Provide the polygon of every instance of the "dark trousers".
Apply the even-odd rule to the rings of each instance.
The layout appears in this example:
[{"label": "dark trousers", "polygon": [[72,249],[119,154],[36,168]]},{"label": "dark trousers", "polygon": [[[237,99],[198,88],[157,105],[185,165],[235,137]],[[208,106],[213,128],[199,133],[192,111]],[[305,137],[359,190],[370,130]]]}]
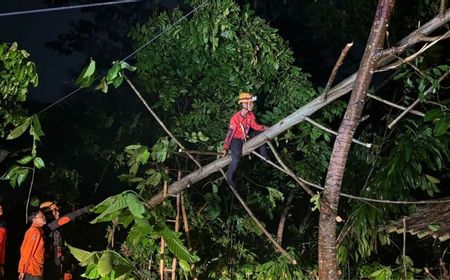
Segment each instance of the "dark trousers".
[{"label": "dark trousers", "polygon": [[29,274],[25,274],[24,279],[25,280],[41,280],[44,278],[41,276],[34,276]]},{"label": "dark trousers", "polygon": [[[229,165],[226,175],[226,179],[229,184],[233,186],[235,186],[235,182],[233,179],[233,175],[238,166],[240,159],[242,155],[242,148],[245,140],[241,139],[233,138],[230,145],[231,154],[231,158],[232,158],[231,162]],[[266,145],[264,144],[258,148],[259,154],[266,159],[268,159]],[[253,137],[259,134],[261,132],[252,132],[251,135]]]}]

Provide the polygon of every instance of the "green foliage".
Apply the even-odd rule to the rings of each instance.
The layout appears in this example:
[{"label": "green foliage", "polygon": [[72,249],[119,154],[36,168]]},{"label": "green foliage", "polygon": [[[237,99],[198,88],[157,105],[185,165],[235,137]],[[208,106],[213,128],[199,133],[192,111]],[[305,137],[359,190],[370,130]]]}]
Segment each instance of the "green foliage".
[{"label": "green foliage", "polygon": [[[10,126],[19,126],[20,124],[24,124],[24,120],[26,117],[26,111],[22,108],[21,104],[26,100],[28,91],[31,86],[36,87],[38,84],[38,77],[35,64],[28,59],[30,55],[27,51],[18,49],[18,44],[14,42],[13,44],[0,43],[0,108],[2,108],[0,115],[0,137],[4,137],[6,129]],[[15,132],[20,134],[20,131]]]},{"label": "green foliage", "polygon": [[71,253],[79,263],[81,266],[86,267],[86,271],[82,276],[87,279],[116,280],[135,279],[132,275],[133,266],[131,262],[114,251],[109,250],[92,252],[82,250],[68,245],[69,249]]},{"label": "green foliage", "polygon": [[[13,140],[18,138],[22,135],[28,130],[32,138],[33,143],[31,151],[31,155],[27,155],[17,160],[15,165],[11,166],[1,178],[0,176],[0,180],[7,180],[12,187],[20,186],[26,179],[28,175],[30,170],[34,168],[41,169],[45,167],[44,160],[40,157],[37,156],[37,145],[44,134],[41,128],[39,119],[37,115],[32,116],[24,119],[22,124],[17,127],[11,131],[7,137],[7,140]],[[32,168],[26,165],[32,162]]]},{"label": "green foliage", "polygon": [[[161,257],[158,252],[159,248],[159,238],[163,237],[170,252],[174,254],[180,261],[183,265],[188,267],[193,263],[199,261],[199,258],[185,247],[181,238],[181,234],[170,229],[165,224],[165,217],[155,210],[149,211],[146,207],[145,202],[135,193],[131,191],[127,191],[122,193],[108,198],[93,208],[92,212],[99,214],[91,223],[108,222],[112,222],[117,225],[121,225],[125,228],[129,228],[125,243],[122,246],[122,253],[125,257],[120,256],[117,252],[108,250],[100,252],[88,252],[77,249],[71,251],[82,266],[88,266],[84,275],[90,279],[123,279],[128,279],[129,275],[138,275],[142,272],[133,265],[142,262],[148,263],[148,258],[154,258]],[[184,270],[189,273],[185,266]]]}]

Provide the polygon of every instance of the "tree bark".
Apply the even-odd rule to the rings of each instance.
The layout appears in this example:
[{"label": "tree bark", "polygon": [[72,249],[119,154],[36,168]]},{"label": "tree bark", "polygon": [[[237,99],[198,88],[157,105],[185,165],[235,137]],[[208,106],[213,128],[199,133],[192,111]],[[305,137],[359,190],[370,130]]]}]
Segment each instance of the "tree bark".
[{"label": "tree bark", "polygon": [[[376,69],[380,54],[383,47],[386,32],[389,20],[396,0],[379,0],[377,9],[372,27],[366,47],[352,91],[351,97],[337,135],[334,145],[325,184],[325,189],[321,200],[331,206],[336,214],[338,206],[340,190],[347,160],[353,136],[358,125],[367,96],[367,91],[369,87],[373,74]],[[319,225],[319,240],[318,251],[319,279],[323,280],[332,279],[339,279],[336,255],[336,217],[334,213],[327,208],[323,208],[320,214]]]},{"label": "tree bark", "polygon": [[[259,135],[251,139],[244,144],[243,151],[243,155],[250,153],[269,139],[272,139],[291,127],[299,123],[312,114],[328,104],[351,91],[354,82],[356,77],[356,72],[331,89],[330,88],[325,101],[321,95],[310,102]],[[228,156],[217,160],[191,173],[179,180],[171,184],[168,191],[169,194],[176,194],[184,190],[194,183],[218,171],[230,163],[231,157]],[[429,34],[450,21],[450,9],[447,9],[444,16],[437,16],[414,31],[400,41],[397,45],[405,46],[404,50],[420,42],[420,37]],[[162,202],[162,192],[159,192],[148,201],[148,205],[151,207],[158,205]],[[378,63],[379,67],[385,65],[393,60],[393,57],[387,57]]]}]

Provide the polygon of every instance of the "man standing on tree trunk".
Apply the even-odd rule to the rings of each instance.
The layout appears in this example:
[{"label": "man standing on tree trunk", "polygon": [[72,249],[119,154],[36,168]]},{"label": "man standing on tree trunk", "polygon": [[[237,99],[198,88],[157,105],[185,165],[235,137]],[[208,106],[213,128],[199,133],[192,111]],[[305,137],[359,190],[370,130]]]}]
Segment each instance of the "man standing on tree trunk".
[{"label": "man standing on tree trunk", "polygon": [[[235,183],[233,179],[233,175],[238,166],[238,164],[242,155],[242,146],[249,137],[249,135],[253,137],[266,129],[266,127],[257,123],[256,118],[253,112],[254,102],[256,100],[256,96],[254,96],[250,93],[246,92],[240,92],[239,97],[238,104],[241,104],[241,110],[237,112],[231,117],[223,149],[222,156],[226,155],[230,148],[232,160],[228,168],[226,175],[227,182],[234,187]],[[267,151],[265,145],[262,145],[259,149],[260,155],[267,159]]]}]

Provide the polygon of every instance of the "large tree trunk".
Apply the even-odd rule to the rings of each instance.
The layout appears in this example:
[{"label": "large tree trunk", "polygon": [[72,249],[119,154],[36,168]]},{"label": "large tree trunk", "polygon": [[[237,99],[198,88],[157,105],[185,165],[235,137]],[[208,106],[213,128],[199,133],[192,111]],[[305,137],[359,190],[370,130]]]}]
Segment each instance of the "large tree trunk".
[{"label": "large tree trunk", "polygon": [[347,108],[339,129],[334,145],[327,174],[324,193],[321,201],[332,208],[325,207],[321,208],[319,224],[319,240],[318,249],[319,271],[319,279],[323,280],[328,279],[338,279],[339,277],[337,266],[336,253],[336,216],[338,205],[341,186],[348,155],[354,134],[358,125],[367,96],[367,92],[374,72],[376,68],[383,45],[388,24],[396,0],[379,0],[379,1],[373,24],[352,92]]},{"label": "large tree trunk", "polygon": [[[291,127],[299,123],[312,114],[338,98],[350,92],[355,81],[356,72],[328,91],[326,101],[321,95],[279,122],[258,136],[251,139],[244,144],[243,151],[243,155],[248,154],[264,143],[268,139],[272,139]],[[229,164],[231,160],[230,156],[217,160],[193,172],[170,185],[168,191],[169,194],[176,194],[184,190],[190,185],[218,171]],[[420,36],[429,34],[448,22],[450,19],[450,9],[447,9],[444,16],[437,16],[401,40],[398,44],[400,46],[405,46],[404,50],[420,42]],[[159,192],[148,201],[148,205],[151,207],[158,205],[162,202],[162,192]],[[382,66],[392,61],[393,57],[389,57],[380,61],[379,66]]]}]

